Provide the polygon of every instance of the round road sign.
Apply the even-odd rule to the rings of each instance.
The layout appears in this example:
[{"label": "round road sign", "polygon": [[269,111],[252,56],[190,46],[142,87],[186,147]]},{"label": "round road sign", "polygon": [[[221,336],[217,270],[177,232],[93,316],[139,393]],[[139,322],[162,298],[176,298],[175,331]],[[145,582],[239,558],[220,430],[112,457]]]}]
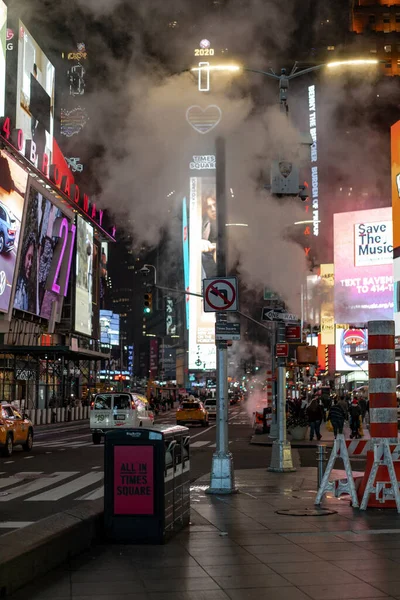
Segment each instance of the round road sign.
[{"label": "round road sign", "polygon": [[205,293],[205,301],[214,311],[221,311],[228,310],[236,302],[236,291],[234,286],[231,282],[224,279],[219,279],[211,282],[207,287]]}]

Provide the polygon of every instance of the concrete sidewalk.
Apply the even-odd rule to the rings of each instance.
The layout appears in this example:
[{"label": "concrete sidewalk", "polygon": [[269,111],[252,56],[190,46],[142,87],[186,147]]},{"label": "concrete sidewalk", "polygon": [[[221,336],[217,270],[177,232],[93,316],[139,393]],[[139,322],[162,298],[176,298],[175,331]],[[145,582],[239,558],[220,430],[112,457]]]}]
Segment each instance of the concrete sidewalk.
[{"label": "concrete sidewalk", "polygon": [[[320,444],[324,444],[328,447],[333,447],[334,436],[333,432],[328,431],[325,423],[321,423],[321,432],[322,438],[319,442],[315,437],[313,441],[309,440],[308,432],[305,440],[300,441],[292,439],[289,433],[288,435],[288,440],[290,441],[293,448],[313,448]],[[275,438],[271,438],[268,434],[253,434],[250,444],[271,446],[273,443]],[[362,440],[370,440],[370,434],[366,424],[364,422],[363,427],[363,435]],[[346,440],[350,440],[351,429],[346,422],[344,429],[344,433]]]},{"label": "concrete sidewalk", "polygon": [[[257,600],[264,598],[274,600],[377,600],[400,599],[400,516],[392,510],[370,510],[364,513],[350,507],[348,499],[326,498],[323,507],[331,510],[333,514],[305,516],[313,511],[316,486],[316,468],[300,468],[293,474],[273,474],[263,469],[238,471],[235,476],[240,493],[230,496],[206,496],[205,491],[209,481],[208,477],[198,480],[192,488],[192,526],[164,546],[135,546],[99,545],[32,585],[13,596],[13,600],[88,600],[93,597],[102,600]],[[276,513],[294,509],[299,512],[299,517]]]}]

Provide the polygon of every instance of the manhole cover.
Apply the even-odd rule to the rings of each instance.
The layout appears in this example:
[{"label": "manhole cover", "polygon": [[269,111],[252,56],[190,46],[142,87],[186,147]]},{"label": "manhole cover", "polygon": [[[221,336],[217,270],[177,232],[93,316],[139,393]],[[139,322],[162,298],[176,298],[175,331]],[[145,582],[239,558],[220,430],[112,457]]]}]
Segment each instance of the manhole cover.
[{"label": "manhole cover", "polygon": [[276,514],[288,516],[301,517],[312,517],[327,516],[337,514],[337,511],[325,509],[310,509],[306,508],[304,509],[292,509],[282,510],[276,511]]}]

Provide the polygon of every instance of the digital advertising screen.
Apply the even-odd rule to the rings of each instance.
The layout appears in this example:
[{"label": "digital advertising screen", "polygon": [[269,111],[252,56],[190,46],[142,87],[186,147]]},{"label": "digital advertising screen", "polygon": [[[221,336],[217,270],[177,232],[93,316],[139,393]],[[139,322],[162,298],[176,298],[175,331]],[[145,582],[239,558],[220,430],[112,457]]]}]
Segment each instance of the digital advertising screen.
[{"label": "digital advertising screen", "polygon": [[119,335],[120,337],[120,315],[116,314],[111,311],[107,310],[100,310],[100,319],[101,343],[106,344],[112,346],[119,346],[120,342]]},{"label": "digital advertising screen", "polygon": [[354,361],[349,355],[350,353],[365,350],[368,348],[368,340],[367,329],[344,329],[336,328],[336,371],[368,371],[368,361]]},{"label": "digital advertising screen", "polygon": [[[185,290],[189,291],[190,285],[189,252],[189,234],[188,223],[187,204],[187,200],[185,196],[182,205],[182,241],[184,276],[184,284]],[[186,328],[189,329],[189,318],[190,300],[190,296],[186,296],[185,299]]]},{"label": "digital advertising screen", "polygon": [[321,334],[321,343],[325,345],[331,345],[335,344],[335,334],[334,311],[334,264],[321,264],[320,268],[321,290],[321,316],[320,320]]},{"label": "digital advertising screen", "polygon": [[70,218],[47,198],[41,191],[31,184],[27,196],[27,201],[17,280],[15,289],[14,308],[39,316],[46,319],[50,319],[53,304],[59,299],[61,294],[66,295],[70,273],[75,233],[75,226]]},{"label": "digital advertising screen", "polygon": [[334,219],[334,290],[335,324],[365,323],[369,320],[393,319],[393,239],[392,216],[391,207],[335,214]]},{"label": "digital advertising screen", "polygon": [[76,253],[76,275],[75,298],[75,330],[80,333],[90,336],[92,333],[92,312],[93,290],[93,262],[94,258],[93,235],[93,227],[81,217],[77,216]]},{"label": "digital advertising screen", "polygon": [[25,139],[32,139],[36,145],[37,155],[42,156],[45,152],[51,161],[53,149],[55,81],[55,69],[38,44],[20,20],[19,29],[17,89],[16,127],[23,130]]},{"label": "digital advertising screen", "polygon": [[12,287],[15,272],[21,232],[21,226],[28,178],[27,174],[22,167],[3,151],[0,151],[0,312],[8,312],[10,303]]},{"label": "digital advertising screen", "polygon": [[396,338],[400,336],[400,121],[397,121],[391,128],[391,177],[392,199],[393,235],[393,264],[394,286],[394,309],[395,331]]},{"label": "digital advertising screen", "polygon": [[4,0],[0,0],[0,117],[5,116],[5,93],[6,73],[7,31],[7,7],[3,1]]},{"label": "digital advertising screen", "polygon": [[[198,176],[190,178],[189,245],[190,266],[189,284],[190,292],[201,293],[203,279],[217,276],[216,262],[217,226],[216,193],[215,176]],[[215,313],[204,313],[202,299],[194,296],[189,296],[189,369],[196,370],[216,370],[215,324]]]}]

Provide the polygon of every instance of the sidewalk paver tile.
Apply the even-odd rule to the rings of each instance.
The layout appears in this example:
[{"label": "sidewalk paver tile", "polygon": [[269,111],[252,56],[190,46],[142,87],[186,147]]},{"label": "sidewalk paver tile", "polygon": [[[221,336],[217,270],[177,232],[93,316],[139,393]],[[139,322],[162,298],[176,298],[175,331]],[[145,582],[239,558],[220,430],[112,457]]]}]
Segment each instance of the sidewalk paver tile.
[{"label": "sidewalk paver tile", "polygon": [[247,546],[243,546],[245,550],[256,556],[256,555],[261,554],[274,554],[278,553],[280,554],[284,553],[289,555],[294,554],[301,553],[302,550],[305,550],[305,548],[301,548],[295,544],[291,544],[283,547],[280,545],[261,545],[257,546],[251,545]]},{"label": "sidewalk paver tile", "polygon": [[237,575],[241,571],[247,575],[264,575],[274,573],[274,570],[267,566],[261,563],[257,564],[251,565],[243,565],[243,568],[239,569],[237,565],[225,566],[227,565],[212,566],[208,566],[204,567],[205,571],[213,578],[226,576],[228,577]]},{"label": "sidewalk paver tile", "polygon": [[206,591],[189,591],[183,592],[161,593],[155,593],[151,592],[149,595],[149,600],[229,600],[227,593],[221,590],[208,590]]},{"label": "sidewalk paver tile", "polygon": [[232,600],[310,600],[310,597],[296,587],[281,587],[279,588],[262,588],[227,590],[227,593]]},{"label": "sidewalk paver tile", "polygon": [[144,583],[146,591],[151,592],[171,592],[176,591],[180,592],[185,591],[195,591],[200,589],[204,591],[207,590],[218,590],[219,588],[216,582],[212,578],[208,577],[206,578],[170,579],[163,579],[145,580]]},{"label": "sidewalk paver tile", "polygon": [[387,596],[387,594],[368,584],[359,582],[361,583],[356,583],[343,585],[339,584],[325,585],[321,585],[299,586],[301,590],[307,594],[314,600],[361,600],[376,599]]},{"label": "sidewalk paver tile", "polygon": [[345,586],[354,583],[360,583],[360,580],[355,576],[348,572],[337,570],[333,579],[327,576],[326,571],[319,572],[317,568],[315,572],[301,573],[285,573],[284,576],[289,582],[298,587],[305,586],[310,584],[317,585],[325,585],[328,580],[338,581]]},{"label": "sidewalk paver tile", "polygon": [[204,567],[204,568],[208,566],[239,565],[261,564],[261,561],[256,557],[249,553],[244,554],[229,555],[217,556],[212,556],[208,554],[197,555],[196,558],[197,563]]},{"label": "sidewalk paver tile", "polygon": [[130,581],[102,581],[81,583],[77,582],[72,582],[72,595],[88,595],[92,594],[95,597],[107,594],[112,594],[119,595],[136,593],[145,591],[143,583],[137,578],[134,582]]},{"label": "sidewalk paver tile", "polygon": [[370,571],[388,569],[396,568],[396,563],[392,560],[387,558],[377,557],[375,559],[361,560],[338,560],[332,561],[331,565],[332,564],[336,565],[342,569],[351,573],[368,569]]},{"label": "sidewalk paver tile", "polygon": [[263,588],[285,586],[289,586],[288,581],[281,576],[275,573],[260,575],[248,575],[243,572],[243,574],[239,574],[231,577],[226,576],[215,576],[214,579],[222,589],[253,588]]}]

